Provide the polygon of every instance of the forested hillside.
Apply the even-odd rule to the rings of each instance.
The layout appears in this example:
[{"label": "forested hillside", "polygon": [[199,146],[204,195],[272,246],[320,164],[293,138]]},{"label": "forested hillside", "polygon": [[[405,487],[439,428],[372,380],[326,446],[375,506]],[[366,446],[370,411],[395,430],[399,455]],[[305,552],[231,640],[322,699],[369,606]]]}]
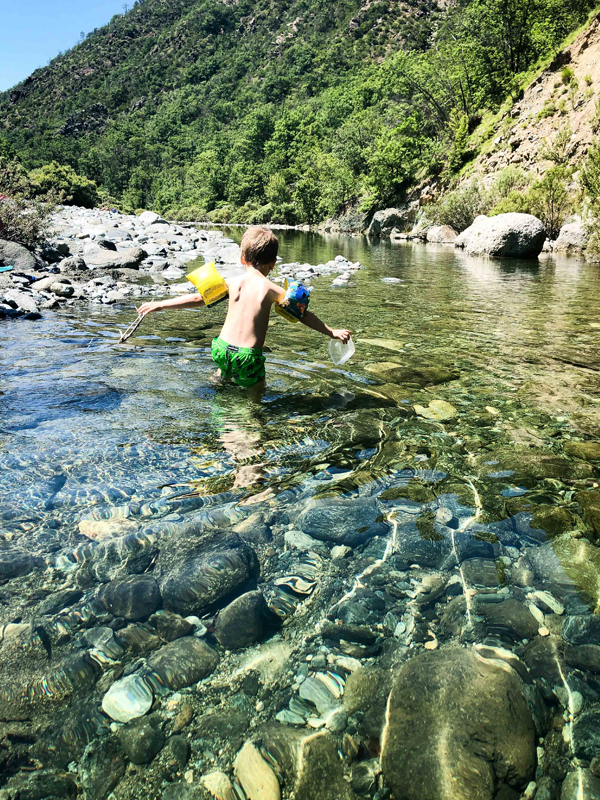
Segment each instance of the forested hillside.
[{"label": "forested hillside", "polygon": [[56,160],[97,182],[108,199],[128,209],[151,208],[166,213],[226,220],[316,222],[360,203],[365,211],[402,201],[408,188],[420,179],[439,174],[448,182],[471,157],[467,135],[479,124],[483,111],[497,108],[511,93],[517,97],[526,72],[555,54],[567,35],[587,20],[595,0],[464,0],[446,5],[430,0],[343,0],[332,4],[319,0],[143,0],[8,92],[0,95],[0,153],[19,159],[27,170]]}]

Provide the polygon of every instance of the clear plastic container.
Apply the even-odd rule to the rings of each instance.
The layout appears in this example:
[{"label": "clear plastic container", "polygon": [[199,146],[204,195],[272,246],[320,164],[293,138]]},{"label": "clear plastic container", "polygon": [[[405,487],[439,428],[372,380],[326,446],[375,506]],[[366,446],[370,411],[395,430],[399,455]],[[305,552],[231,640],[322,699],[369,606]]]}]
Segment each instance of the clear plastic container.
[{"label": "clear plastic container", "polygon": [[355,348],[351,337],[345,345],[340,340],[332,339],[330,340],[328,348],[330,357],[335,366],[341,366],[355,354]]}]

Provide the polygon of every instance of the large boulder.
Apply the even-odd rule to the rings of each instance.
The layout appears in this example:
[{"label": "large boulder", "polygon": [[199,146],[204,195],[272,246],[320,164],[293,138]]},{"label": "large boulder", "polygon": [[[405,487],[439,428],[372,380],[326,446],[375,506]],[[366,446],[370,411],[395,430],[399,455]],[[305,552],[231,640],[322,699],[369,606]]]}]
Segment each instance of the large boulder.
[{"label": "large boulder", "polygon": [[29,250],[22,245],[6,240],[0,239],[0,265],[10,265],[14,266],[16,270],[28,272],[36,269],[36,258]]},{"label": "large boulder", "polygon": [[113,251],[97,245],[91,245],[85,248],[84,255],[85,263],[89,266],[96,268],[112,269],[113,268],[130,268],[137,269],[142,261],[147,257],[147,253],[140,247],[134,247],[118,252]]},{"label": "large boulder", "polygon": [[389,236],[393,228],[398,228],[403,229],[409,221],[409,213],[407,209],[389,208],[375,213],[373,217],[367,232],[371,236]]},{"label": "large boulder", "polygon": [[167,224],[165,220],[161,218],[159,214],[150,211],[146,211],[139,215],[138,220],[143,227],[147,227],[153,224],[159,223],[160,224]]},{"label": "large boulder", "polygon": [[503,783],[521,789],[532,779],[535,768],[535,727],[524,693],[521,679],[508,663],[484,659],[473,649],[452,649],[424,653],[405,663],[399,671],[391,692],[382,744],[382,767],[386,782],[395,796],[411,800],[493,800],[496,785]]},{"label": "large boulder", "polygon": [[452,227],[447,225],[443,225],[439,226],[434,226],[428,229],[427,234],[427,242],[431,243],[446,244],[453,244],[456,240],[458,235]]},{"label": "large boulder", "polygon": [[578,217],[568,223],[563,225],[555,242],[553,248],[554,252],[573,253],[581,253],[588,243],[589,237],[589,232],[581,218]]},{"label": "large boulder", "polygon": [[532,215],[520,213],[508,213],[490,217],[483,215],[477,216],[472,225],[456,238],[455,247],[464,249],[467,254],[500,257],[533,258],[538,256],[542,250],[546,237],[546,232],[541,221]]}]

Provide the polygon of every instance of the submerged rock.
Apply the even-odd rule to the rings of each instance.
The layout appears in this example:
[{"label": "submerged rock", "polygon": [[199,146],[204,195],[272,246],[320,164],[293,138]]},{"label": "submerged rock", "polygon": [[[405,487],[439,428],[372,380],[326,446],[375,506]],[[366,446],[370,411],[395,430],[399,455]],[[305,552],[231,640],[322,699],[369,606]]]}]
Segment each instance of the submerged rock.
[{"label": "submerged rock", "polygon": [[138,675],[130,675],[114,683],[105,695],[102,702],[102,710],[115,721],[124,723],[128,722],[147,713],[151,708],[153,701],[153,695],[146,681]]},{"label": "submerged rock", "polygon": [[391,692],[382,744],[382,766],[386,782],[397,796],[413,800],[493,800],[497,783],[503,782],[518,788],[524,787],[533,775],[535,764],[535,727],[523,693],[521,680],[510,666],[481,658],[472,650],[455,649],[423,653],[401,667]]},{"label": "submerged rock", "polygon": [[258,749],[251,742],[247,742],[237,756],[234,765],[235,775],[245,792],[248,800],[280,800],[281,795],[278,780],[273,770],[262,757]]},{"label": "submerged rock", "polygon": [[265,749],[275,761],[285,777],[286,783],[292,790],[295,800],[354,800],[355,794],[345,779],[342,762],[339,757],[335,739],[328,733],[293,729],[289,726],[272,724],[260,730]]},{"label": "submerged rock", "polygon": [[600,778],[591,773],[588,769],[579,768],[574,771],[569,773],[563,783],[560,796],[560,800],[600,800]]},{"label": "submerged rock", "polygon": [[141,620],[145,619],[157,610],[161,604],[161,594],[156,580],[148,575],[134,575],[128,577],[115,579],[101,589],[98,598],[104,607],[114,616],[130,620]]},{"label": "submerged rock", "polygon": [[127,757],[133,764],[140,765],[150,763],[162,748],[165,742],[165,738],[160,728],[160,719],[155,715],[131,721],[120,729],[119,734],[121,745]]},{"label": "submerged rock", "polygon": [[600,610],[600,550],[585,539],[576,539],[568,534],[564,534],[541,546],[528,549],[527,554],[535,574],[551,591],[567,604],[576,605],[576,614],[582,613],[587,607],[595,614]]},{"label": "submerged rock", "polygon": [[214,544],[204,546],[194,542],[176,541],[168,548],[162,549],[158,564],[166,574],[161,583],[164,608],[185,615],[202,613],[216,601],[227,595],[243,583],[256,572],[257,564],[256,557],[252,549],[241,541],[237,536],[215,537]]},{"label": "submerged rock", "polygon": [[265,626],[265,619],[266,605],[262,594],[259,590],[243,594],[219,612],[215,625],[215,635],[220,644],[227,649],[231,650],[246,647],[258,641],[262,637]]},{"label": "submerged rock", "polygon": [[126,766],[122,751],[113,739],[106,739],[95,742],[93,747],[86,750],[78,765],[78,773],[86,796],[95,800],[106,800],[125,772]]},{"label": "submerged rock", "polygon": [[166,686],[175,691],[198,682],[213,672],[219,661],[219,656],[211,647],[204,642],[194,637],[185,637],[165,645],[153,654],[148,660],[148,667],[155,672]]},{"label": "submerged rock", "polygon": [[0,550],[0,582],[22,576],[27,575],[36,568],[41,568],[44,564],[43,559],[29,555],[24,551],[13,549]]},{"label": "submerged rock", "polygon": [[383,521],[383,516],[374,498],[324,498],[310,500],[298,518],[298,523],[304,533],[318,539],[354,547],[378,535],[385,535],[388,531],[388,527]]}]

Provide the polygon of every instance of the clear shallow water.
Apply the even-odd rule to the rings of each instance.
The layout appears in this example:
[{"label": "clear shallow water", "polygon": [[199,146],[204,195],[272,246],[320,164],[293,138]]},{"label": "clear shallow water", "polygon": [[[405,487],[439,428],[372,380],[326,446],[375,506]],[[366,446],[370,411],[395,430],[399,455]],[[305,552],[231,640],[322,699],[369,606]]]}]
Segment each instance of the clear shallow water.
[{"label": "clear shallow water", "polygon": [[[583,643],[562,634],[566,617],[590,618],[598,606],[595,512],[596,460],[571,448],[598,435],[600,282],[596,267],[573,260],[542,259],[539,263],[473,259],[443,247],[367,243],[364,239],[289,232],[280,236],[283,261],[325,262],[339,253],[362,264],[354,288],[330,287],[331,279],[316,278],[311,308],[331,325],[351,327],[357,355],[340,370],[329,363],[326,338],[275,317],[268,337],[267,390],[260,404],[250,402],[242,391],[213,384],[210,342],[225,317],[223,308],[152,315],[125,346],[116,343],[135,311],[103,307],[73,308],[35,322],[5,323],[0,329],[0,561],[25,554],[41,559],[20,575],[0,568],[0,624],[40,623],[56,647],[51,666],[40,657],[14,671],[4,700],[14,704],[49,674],[74,683],[53,706],[70,719],[77,681],[65,678],[65,665],[83,629],[106,622],[88,611],[102,585],[129,573],[152,574],[161,582],[172,568],[155,552],[142,566],[87,567],[88,562],[107,561],[101,538],[136,548],[148,534],[164,541],[208,508],[218,516],[201,518],[206,528],[235,529],[258,556],[261,574],[253,579],[286,626],[275,637],[299,639],[328,620],[369,627],[402,664],[420,652],[463,644],[483,644],[513,651],[528,665],[551,715],[563,715],[575,733],[545,764],[566,760],[565,773],[594,754],[578,744],[576,714],[554,690],[554,652],[543,643],[575,649]],[[283,534],[298,530],[318,539],[319,585],[307,609],[294,613],[304,594],[275,587],[278,578],[302,569]],[[559,662],[565,682],[572,673],[584,705],[578,714],[594,713],[600,698],[595,667],[572,651]],[[63,622],[70,634],[57,636],[58,609],[46,614],[49,598],[73,584],[81,595],[66,607]],[[105,674],[82,694],[96,711],[109,684]],[[3,761],[7,774],[16,773],[29,756],[17,749]],[[360,651],[360,643],[342,650],[377,666],[380,654]],[[332,545],[354,548],[342,563],[329,560]],[[199,748],[192,757],[199,775],[210,766]],[[532,597],[535,591],[550,591],[555,609]],[[260,721],[271,720],[280,709],[266,702]],[[227,771],[232,759],[226,750],[219,766]],[[436,590],[430,603],[420,604],[419,596]],[[389,774],[379,782],[394,787]],[[253,513],[254,527],[242,525]],[[589,633],[584,643],[599,645]]]}]

